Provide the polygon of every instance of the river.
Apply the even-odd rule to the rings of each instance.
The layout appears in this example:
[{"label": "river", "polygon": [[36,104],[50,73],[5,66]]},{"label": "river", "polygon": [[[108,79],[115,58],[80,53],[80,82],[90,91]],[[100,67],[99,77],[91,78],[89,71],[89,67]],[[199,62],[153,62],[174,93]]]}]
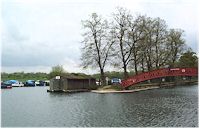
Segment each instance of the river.
[{"label": "river", "polygon": [[173,88],[166,88],[143,91],[132,93],[118,93],[100,94],[88,92],[76,93],[51,93],[47,92],[47,87],[23,87],[8,89],[2,89],[1,92],[2,96],[1,101],[1,126],[4,127],[198,127],[198,85],[193,86],[181,86]]}]

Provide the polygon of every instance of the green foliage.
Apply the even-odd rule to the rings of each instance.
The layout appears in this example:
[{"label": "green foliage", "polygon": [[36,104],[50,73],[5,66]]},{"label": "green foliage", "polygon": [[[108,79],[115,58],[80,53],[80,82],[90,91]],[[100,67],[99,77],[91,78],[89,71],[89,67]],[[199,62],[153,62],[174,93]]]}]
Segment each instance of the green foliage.
[{"label": "green foliage", "polygon": [[55,77],[57,75],[61,75],[70,77],[75,78],[87,78],[92,76],[88,75],[87,75],[83,73],[72,73],[60,72],[63,74],[51,73],[50,74],[38,72],[36,73],[28,73],[20,72],[16,72],[14,73],[1,73],[1,81],[12,80],[17,80],[23,82],[25,82],[27,80],[47,80],[52,79],[49,77]]},{"label": "green foliage", "polygon": [[183,53],[183,54],[180,58],[178,63],[179,67],[198,67],[198,57],[197,57],[195,52],[193,52],[190,50],[186,51],[188,52]]},{"label": "green foliage", "polygon": [[48,80],[56,76],[65,76],[75,78],[87,78],[92,76],[88,75],[87,75],[83,73],[67,73],[62,66],[57,65],[57,66],[52,67],[52,69],[50,73],[49,74],[45,73],[38,72],[36,73],[26,73],[22,72],[8,73],[1,73],[1,81],[12,80],[16,80],[24,82],[27,80]]},{"label": "green foliage", "polygon": [[[106,73],[105,71],[105,76],[111,79],[114,78],[120,78],[120,79],[124,78],[124,73],[123,72],[111,71],[107,71]],[[101,78],[100,77],[100,74],[94,74],[91,76],[97,79]],[[131,71],[127,74],[129,74],[129,76],[136,74],[132,71]]]},{"label": "green foliage", "polygon": [[52,69],[50,73],[49,74],[48,78],[50,79],[56,76],[63,76],[67,74],[68,73],[64,70],[63,66],[58,65],[53,67],[52,68]]},{"label": "green foliage", "polygon": [[18,80],[24,82],[27,80],[47,80],[48,78],[48,74],[46,73],[40,73],[42,72],[34,73],[28,73],[20,72],[17,72],[13,73],[1,73],[1,81],[12,80]]},{"label": "green foliage", "polygon": [[119,85],[106,85],[108,86],[104,86],[98,87],[97,91],[98,90],[106,90],[104,91],[109,90],[113,90],[120,91],[124,89]]},{"label": "green foliage", "polygon": [[[110,71],[106,71],[108,72],[105,72],[105,76],[109,78],[123,78],[123,72]],[[100,74],[94,74],[91,76],[97,79],[101,78],[100,77]]]}]

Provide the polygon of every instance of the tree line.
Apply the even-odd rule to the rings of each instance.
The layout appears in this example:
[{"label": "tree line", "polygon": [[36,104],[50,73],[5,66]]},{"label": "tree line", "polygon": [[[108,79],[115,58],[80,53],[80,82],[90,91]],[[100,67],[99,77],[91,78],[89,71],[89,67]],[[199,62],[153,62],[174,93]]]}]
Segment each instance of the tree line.
[{"label": "tree line", "polygon": [[[28,80],[49,80],[55,77],[56,76],[61,76],[74,77],[79,78],[92,77],[89,75],[87,75],[83,73],[70,73],[65,70],[62,65],[56,65],[55,67],[54,65],[49,73],[38,72],[34,73],[33,72],[29,73],[21,72],[17,72],[11,73],[1,72],[1,81],[14,80],[16,80],[24,82]],[[96,77],[95,75],[94,77]]]},{"label": "tree line", "polygon": [[124,78],[128,78],[128,70],[133,70],[136,75],[139,71],[143,72],[161,68],[166,67],[176,67],[178,61],[182,53],[186,51],[188,48],[186,45],[184,37],[184,32],[182,29],[168,28],[166,21],[158,17],[156,18],[149,17],[145,15],[134,15],[128,10],[124,8],[119,7],[112,15],[111,19],[108,20],[104,18],[96,13],[92,13],[88,19],[82,21],[82,25],[85,31],[82,36],[83,36],[82,46],[81,50],[82,54],[81,58],[82,62],[82,66],[85,68],[90,67],[95,68],[99,68],[102,84],[105,84],[105,67],[113,66],[123,70]]},{"label": "tree line", "polygon": [[1,81],[14,80],[16,80],[24,82],[27,80],[48,80],[49,78],[49,74],[40,72],[34,73],[28,73],[20,72],[8,73],[2,72],[1,75]]},{"label": "tree line", "polygon": [[[58,66],[53,66],[50,72],[51,73],[44,73],[40,72],[34,73],[26,73],[22,72],[8,73],[2,72],[1,75],[1,81],[12,80],[18,80],[24,82],[27,80],[48,80],[56,76],[65,76],[72,77],[74,76],[82,78],[87,77],[92,77],[97,79],[98,81],[101,76],[101,75],[97,73],[92,75],[87,75],[83,73],[70,73],[65,70],[62,65],[56,65]],[[191,51],[191,49],[189,49],[189,50],[183,53],[180,57],[178,61],[174,64],[176,68],[177,67],[198,67],[198,59],[196,53]],[[123,72],[111,71],[106,71],[105,74],[106,77],[111,78],[123,78]],[[129,74],[130,76],[135,75],[135,73],[134,71],[130,71]],[[141,72],[143,71],[139,71],[137,72]]]}]

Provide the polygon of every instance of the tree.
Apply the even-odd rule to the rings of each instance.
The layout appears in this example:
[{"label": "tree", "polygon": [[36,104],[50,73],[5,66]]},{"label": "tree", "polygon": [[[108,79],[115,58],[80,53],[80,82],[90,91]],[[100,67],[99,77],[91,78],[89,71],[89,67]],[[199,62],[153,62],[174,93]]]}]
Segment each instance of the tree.
[{"label": "tree", "polygon": [[83,27],[87,30],[83,35],[84,39],[82,43],[83,43],[82,53],[82,57],[81,58],[83,67],[86,68],[89,66],[91,66],[94,68],[99,67],[100,72],[101,76],[101,80],[103,85],[107,84],[106,83],[104,71],[106,64],[112,54],[112,45],[114,42],[112,37],[110,39],[110,35],[112,36],[112,33],[109,33],[108,28],[108,24],[106,20],[104,20],[99,16],[95,13],[93,13],[90,18],[89,20],[82,21]]},{"label": "tree", "polygon": [[164,51],[168,49],[165,49],[165,47],[167,30],[166,29],[167,26],[164,20],[159,18],[151,18],[146,16],[138,15],[134,21],[130,22],[129,26],[129,33],[131,44],[132,51],[132,55],[130,60],[132,60],[132,65],[134,66],[135,74],[138,74],[139,64],[141,63],[143,73],[145,70],[145,63],[148,70],[149,71],[153,68],[160,68],[165,62],[167,58],[166,57]]},{"label": "tree", "polygon": [[153,64],[153,60],[154,52],[153,54],[154,49],[154,45],[155,45],[153,41],[154,35],[154,22],[152,18],[150,17],[143,16],[142,19],[143,23],[142,25],[143,31],[142,29],[143,33],[143,40],[144,41],[140,42],[142,46],[140,51],[141,51],[142,58],[145,58],[142,61],[142,66],[145,67],[146,65],[147,70],[150,71],[152,70]]},{"label": "tree", "polygon": [[154,66],[152,67],[156,67],[154,68],[158,69],[163,66],[164,66],[166,62],[168,59],[168,55],[169,51],[168,51],[166,43],[167,35],[167,26],[165,20],[161,19],[159,17],[154,19],[153,20],[153,33],[152,40],[154,49],[153,54],[153,60]]},{"label": "tree", "polygon": [[179,67],[198,67],[198,58],[195,52],[193,52],[190,50],[186,51],[188,52],[183,53],[183,56],[182,54],[178,62]]},{"label": "tree", "polygon": [[168,33],[167,39],[168,37],[167,42],[168,44],[167,45],[169,46],[170,54],[168,63],[170,67],[174,67],[175,62],[177,61],[180,55],[183,51],[185,46],[185,40],[183,38],[183,33],[184,31],[180,29],[170,29]]},{"label": "tree", "polygon": [[167,65],[169,65],[172,67],[174,67],[177,60],[182,52],[183,52],[185,44],[183,37],[183,31],[180,29],[172,29],[168,30],[167,27],[166,23],[163,19],[157,18],[153,18],[145,16],[142,16],[141,18],[143,22],[143,31],[142,37],[141,47],[139,51],[139,56],[141,60],[139,60],[143,73],[147,68],[147,71],[151,71],[153,69],[158,69]]},{"label": "tree", "polygon": [[130,57],[129,61],[131,62],[131,65],[130,68],[133,68],[131,67],[132,65],[133,66],[136,76],[138,73],[138,68],[140,57],[139,58],[139,53],[141,50],[141,42],[143,39],[143,23],[142,19],[143,21],[143,16],[139,16],[141,15],[137,16],[134,20],[130,21],[129,22],[129,30],[128,35],[130,39]]},{"label": "tree", "polygon": [[53,67],[52,68],[52,69],[50,73],[49,72],[49,77],[50,79],[56,76],[61,76],[66,74],[66,72],[63,67],[64,66],[58,65]]},{"label": "tree", "polygon": [[[128,36],[128,29],[129,21],[131,21],[132,17],[128,10],[127,10],[123,8],[117,8],[117,13],[115,13],[113,14],[114,22],[113,27],[115,30],[116,35],[115,33],[117,39],[116,44],[118,44],[116,48],[119,51],[116,51],[119,59],[120,59],[120,62],[122,62],[122,67],[124,71],[124,78],[128,78],[128,71],[127,73],[128,66],[130,62],[132,51],[133,46],[129,40],[130,38]],[[119,66],[121,63],[117,62]]]},{"label": "tree", "polygon": [[118,7],[116,12],[112,16],[113,20],[111,20],[110,24],[95,13],[93,13],[89,20],[83,21],[83,27],[87,30],[84,34],[83,46],[82,53],[82,63],[85,68],[89,66],[95,67],[99,67],[101,75],[101,79],[104,84],[105,80],[105,76],[104,69],[106,65],[109,62],[115,66],[123,68],[123,74],[125,79],[128,78],[128,71],[132,70],[136,74],[141,71],[143,72],[161,68],[166,66],[175,67],[181,54],[184,52],[185,42],[183,37],[184,31],[180,29],[168,29],[166,21],[158,17],[156,18],[149,17],[145,15],[139,15],[134,18],[128,9]]}]

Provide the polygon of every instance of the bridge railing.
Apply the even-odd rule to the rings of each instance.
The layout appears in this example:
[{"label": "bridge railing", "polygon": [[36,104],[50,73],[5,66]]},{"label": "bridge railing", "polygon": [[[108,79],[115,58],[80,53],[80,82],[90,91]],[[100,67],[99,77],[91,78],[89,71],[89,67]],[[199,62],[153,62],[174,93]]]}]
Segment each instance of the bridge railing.
[{"label": "bridge railing", "polygon": [[131,77],[127,79],[123,80],[122,81],[121,85],[124,87],[128,87],[132,85],[136,84],[140,82],[153,79],[158,78],[170,76],[197,76],[198,74],[198,69],[196,68],[161,68],[163,69],[159,69],[148,72],[141,73],[137,75]]}]

